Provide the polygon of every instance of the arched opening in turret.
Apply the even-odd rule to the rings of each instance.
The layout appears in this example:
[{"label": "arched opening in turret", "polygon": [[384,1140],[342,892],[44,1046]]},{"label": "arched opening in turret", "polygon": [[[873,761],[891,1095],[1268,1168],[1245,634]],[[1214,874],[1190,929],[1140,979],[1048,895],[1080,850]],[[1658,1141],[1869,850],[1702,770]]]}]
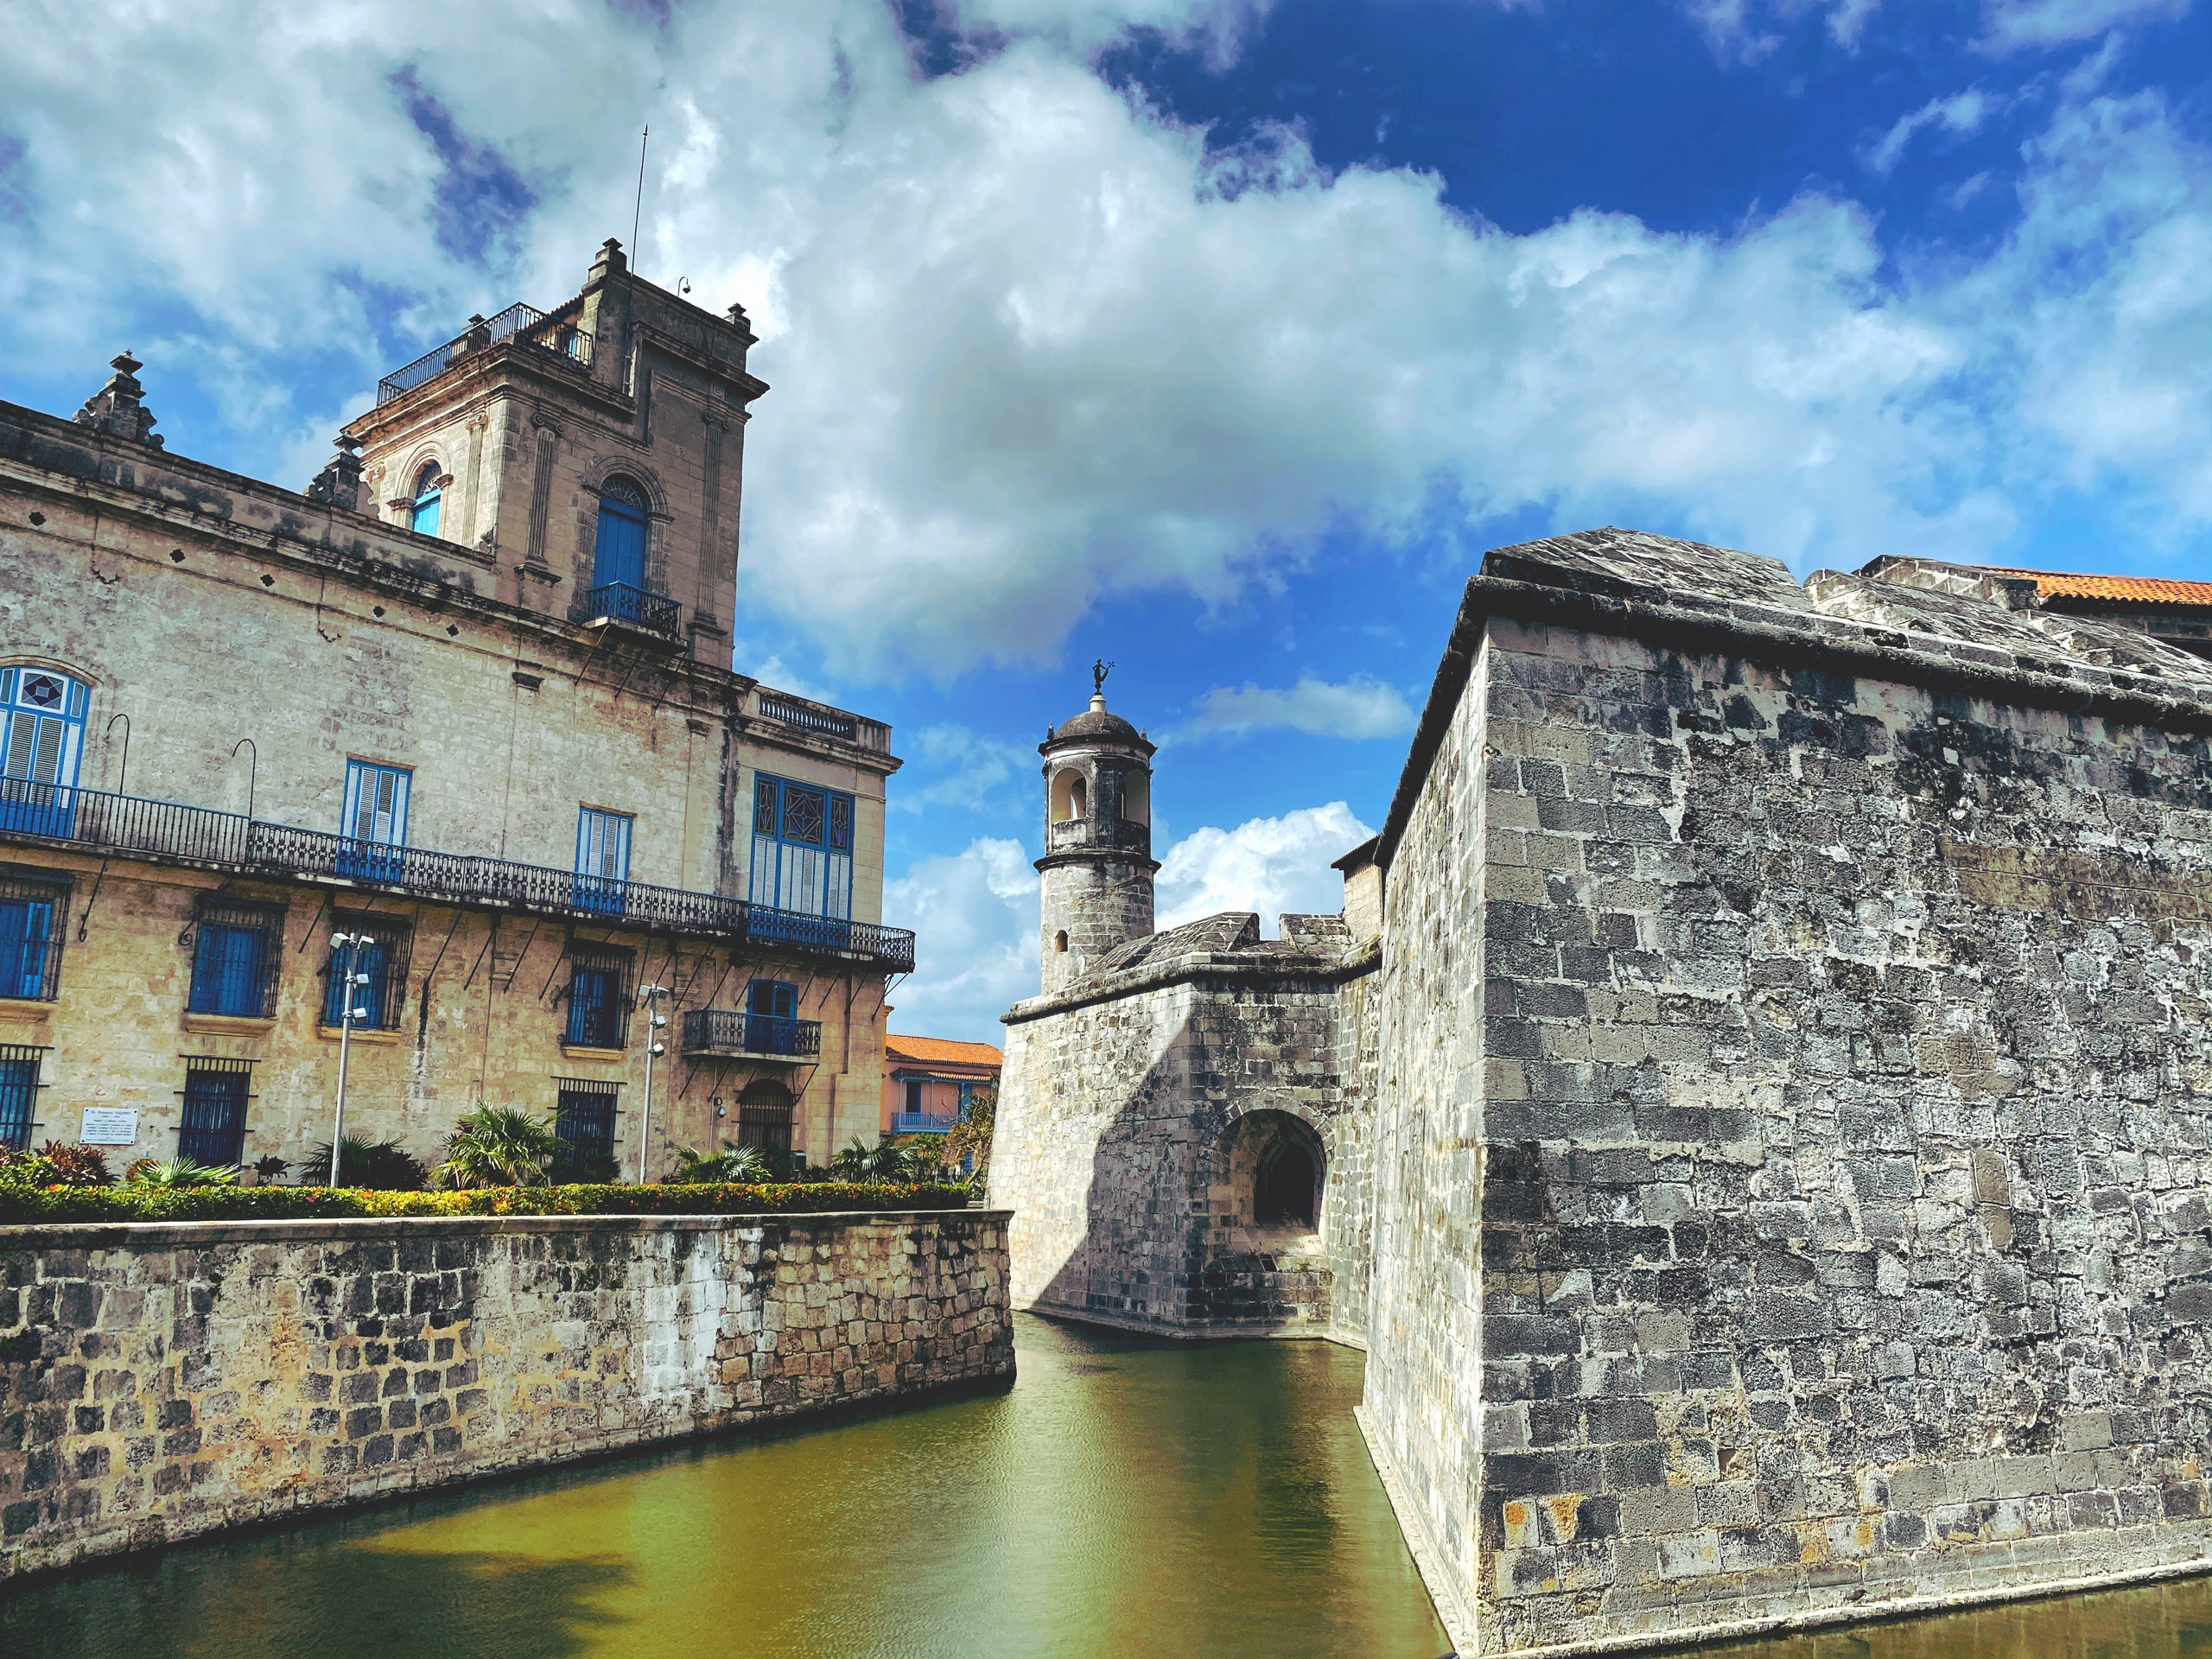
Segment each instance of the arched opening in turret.
[{"label": "arched opening in turret", "polygon": [[1123,772],[1122,781],[1121,818],[1124,822],[1149,827],[1149,773],[1141,769],[1134,767]]},{"label": "arched opening in turret", "polygon": [[1088,796],[1086,779],[1079,770],[1071,767],[1061,770],[1052,779],[1050,794],[1051,823],[1057,823],[1087,817]]},{"label": "arched opening in turret", "polygon": [[1319,1137],[1309,1125],[1287,1112],[1264,1110],[1248,1114],[1233,1127],[1225,1141],[1230,1224],[1294,1236],[1319,1231],[1325,1181],[1325,1157]]},{"label": "arched opening in turret", "polygon": [[1054,946],[1056,953],[1065,953],[1069,947],[1069,937],[1066,930],[1063,929],[1056,931]]}]

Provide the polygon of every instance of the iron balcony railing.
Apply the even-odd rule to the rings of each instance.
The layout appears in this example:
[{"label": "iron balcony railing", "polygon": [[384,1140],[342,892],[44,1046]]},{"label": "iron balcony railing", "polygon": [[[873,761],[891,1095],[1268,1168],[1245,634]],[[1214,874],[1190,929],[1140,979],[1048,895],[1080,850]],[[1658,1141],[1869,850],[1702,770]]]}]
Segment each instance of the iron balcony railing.
[{"label": "iron balcony railing", "polygon": [[509,339],[588,366],[592,358],[592,336],[563,317],[551,316],[518,302],[489,319],[472,319],[469,329],[379,381],[377,400],[379,408],[429,382],[461,359]]},{"label": "iron balcony railing", "polygon": [[820,1021],[751,1014],[742,1010],[702,1008],[685,1012],[682,1029],[682,1049],[684,1053],[745,1053],[802,1058],[819,1055],[821,1030]]},{"label": "iron balcony railing", "polygon": [[958,1119],[927,1114],[900,1111],[893,1113],[893,1134],[947,1134],[955,1127]]},{"label": "iron balcony railing", "polygon": [[603,584],[582,593],[574,608],[574,620],[590,625],[607,622],[672,640],[677,636],[680,616],[680,602],[624,582]]},{"label": "iron balcony railing", "polygon": [[773,909],[724,895],[617,880],[493,858],[378,844],[190,805],[0,778],[0,840],[53,842],[104,855],[134,855],[257,875],[344,883],[462,906],[509,908],[671,933],[722,938],[780,950],[861,959],[885,972],[912,972],[915,938],[910,931]]}]

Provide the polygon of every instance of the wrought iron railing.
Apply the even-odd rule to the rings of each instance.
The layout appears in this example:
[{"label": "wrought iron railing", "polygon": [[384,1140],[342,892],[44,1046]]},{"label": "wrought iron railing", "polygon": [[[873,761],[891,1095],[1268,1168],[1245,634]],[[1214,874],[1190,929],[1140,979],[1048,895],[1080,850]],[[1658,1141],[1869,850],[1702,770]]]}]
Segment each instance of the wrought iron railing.
[{"label": "wrought iron railing", "polygon": [[519,302],[488,319],[475,322],[461,334],[379,381],[377,400],[379,408],[435,378],[461,358],[509,339],[587,365],[592,359],[592,336],[562,316],[550,316]]},{"label": "wrought iron railing", "polygon": [[821,1028],[820,1021],[751,1014],[742,1010],[702,1008],[685,1012],[682,1029],[682,1049],[686,1053],[722,1052],[805,1058],[819,1055]]},{"label": "wrought iron railing", "polygon": [[663,932],[727,938],[772,948],[861,958],[887,972],[910,973],[914,966],[914,935],[906,930],[775,910],[724,895],[586,876],[569,871],[416,848],[388,846],[179,804],[0,778],[0,840],[56,842],[101,854],[132,854],[253,874],[342,882],[462,906],[512,908]]},{"label": "wrought iron railing", "polygon": [[579,596],[573,613],[574,620],[589,624],[608,622],[673,639],[677,634],[681,612],[679,601],[626,583],[614,582],[588,589]]},{"label": "wrought iron railing", "polygon": [[957,1125],[957,1118],[925,1114],[899,1111],[893,1114],[892,1132],[895,1134],[947,1134]]}]

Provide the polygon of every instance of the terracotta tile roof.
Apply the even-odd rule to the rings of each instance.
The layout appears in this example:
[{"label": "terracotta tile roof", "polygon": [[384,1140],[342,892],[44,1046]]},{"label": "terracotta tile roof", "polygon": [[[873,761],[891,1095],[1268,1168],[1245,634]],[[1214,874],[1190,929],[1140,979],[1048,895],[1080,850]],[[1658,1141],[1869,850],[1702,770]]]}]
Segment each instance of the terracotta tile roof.
[{"label": "terracotta tile roof", "polygon": [[2033,580],[2044,597],[2078,599],[2145,605],[2212,607],[2212,582],[2196,582],[2151,577],[2049,572],[2004,567],[1987,567],[1993,574]]},{"label": "terracotta tile roof", "polygon": [[998,1068],[1002,1065],[1002,1051],[989,1044],[887,1033],[885,1041],[887,1058],[898,1058],[928,1064],[956,1064]]}]

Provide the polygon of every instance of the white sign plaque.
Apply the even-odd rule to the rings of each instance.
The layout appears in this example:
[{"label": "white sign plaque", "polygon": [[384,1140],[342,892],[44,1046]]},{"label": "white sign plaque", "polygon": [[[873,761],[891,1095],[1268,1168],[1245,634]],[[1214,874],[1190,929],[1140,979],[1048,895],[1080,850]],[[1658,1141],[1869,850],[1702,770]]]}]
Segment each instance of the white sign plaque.
[{"label": "white sign plaque", "polygon": [[137,1109],[102,1108],[87,1108],[83,1110],[80,1141],[83,1144],[97,1146],[128,1146],[136,1141],[138,1114]]}]

